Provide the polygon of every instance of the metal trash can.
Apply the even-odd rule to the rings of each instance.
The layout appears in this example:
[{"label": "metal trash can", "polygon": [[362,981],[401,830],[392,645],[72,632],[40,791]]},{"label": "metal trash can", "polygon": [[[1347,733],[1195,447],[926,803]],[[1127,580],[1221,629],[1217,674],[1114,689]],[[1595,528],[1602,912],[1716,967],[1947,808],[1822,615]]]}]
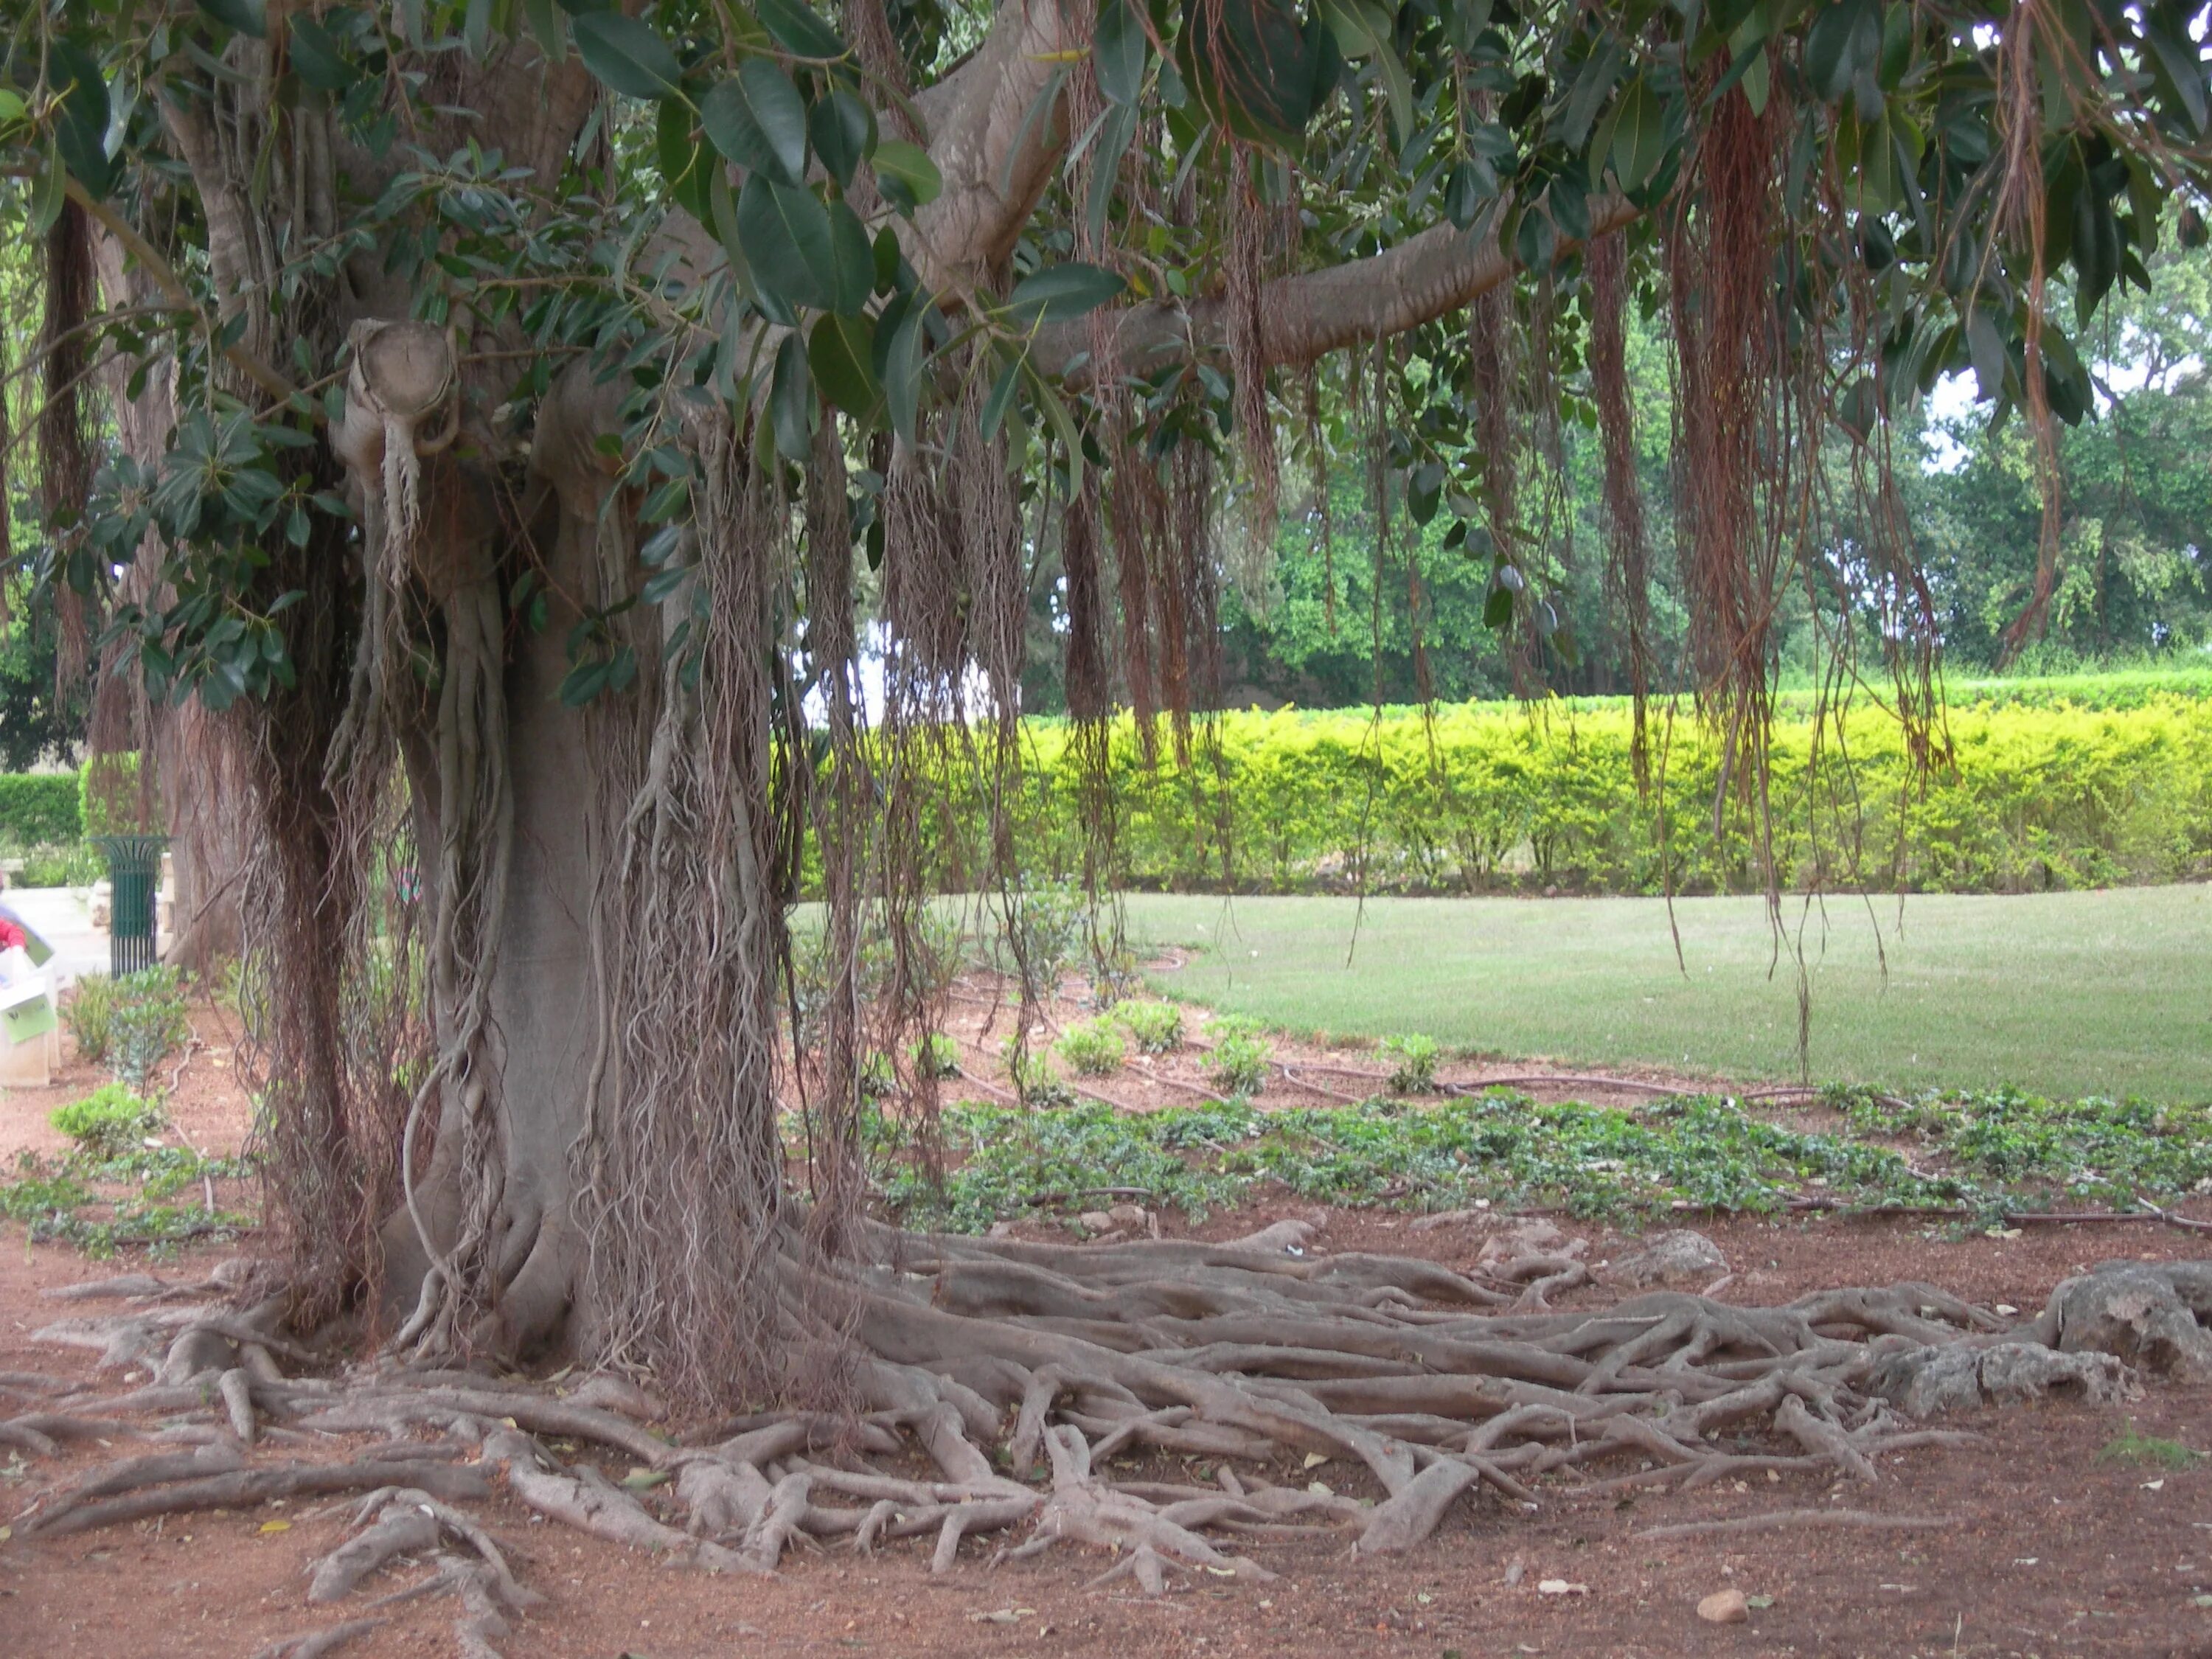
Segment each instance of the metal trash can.
[{"label": "metal trash can", "polygon": [[155,835],[107,835],[90,838],[106,861],[111,884],[111,972],[115,978],[155,966],[157,960],[157,899],[161,858],[168,837]]}]

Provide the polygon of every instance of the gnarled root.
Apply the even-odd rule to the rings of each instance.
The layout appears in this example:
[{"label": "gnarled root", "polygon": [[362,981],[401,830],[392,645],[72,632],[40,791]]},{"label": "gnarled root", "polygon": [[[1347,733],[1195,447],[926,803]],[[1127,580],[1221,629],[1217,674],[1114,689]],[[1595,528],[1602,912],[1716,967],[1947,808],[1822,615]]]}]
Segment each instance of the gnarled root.
[{"label": "gnarled root", "polygon": [[[360,1493],[356,1534],[315,1565],[309,1600],[335,1602],[393,1562],[434,1556],[436,1573],[384,1599],[448,1593],[459,1599],[463,1650],[486,1656],[529,1596],[491,1538],[455,1504],[489,1493],[489,1470],[542,1516],[675,1564],[734,1573],[773,1571],[788,1549],[845,1543],[858,1553],[927,1537],[934,1572],[955,1571],[966,1540],[1008,1534],[995,1559],[1022,1559],[1062,1543],[1115,1554],[1098,1581],[1162,1589],[1176,1571],[1267,1579],[1243,1547],[1334,1534],[1364,1557],[1414,1548],[1481,1488],[1528,1508],[1561,1478],[1587,1494],[1632,1486],[1692,1487],[1753,1470],[1874,1480],[1881,1454],[1962,1439],[1891,1415],[1900,1358],[1934,1348],[1977,1356],[1976,1376],[2050,1349],[2058,1318],[2013,1327],[1926,1285],[1821,1292],[1779,1307],[1745,1308],[1670,1290],[1576,1313],[1522,1304],[1433,1263],[1314,1253],[1304,1229],[1279,1226],[1233,1246],[1158,1241],[1073,1248],[860,1229],[863,1262],[827,1266],[797,1248],[775,1259],[795,1369],[832,1352],[846,1362],[857,1415],[771,1412],[672,1442],[641,1426],[660,1409],[631,1383],[597,1380],[562,1398],[465,1371],[384,1370],[342,1379],[282,1378],[243,1352],[258,1328],[188,1308],[170,1331],[215,1335],[239,1350],[223,1369],[96,1402],[28,1376],[7,1385],[67,1409],[14,1419],[16,1438],[52,1443],[138,1409],[185,1413],[157,1433],[167,1445],[55,1487],[13,1519],[30,1540],[171,1512],[313,1492]],[[1109,1462],[1142,1447],[1211,1459],[1217,1486],[1122,1477]],[[386,1436],[341,1464],[266,1461],[268,1446],[337,1433]],[[1505,1285],[1541,1285],[1582,1256],[1571,1244],[1493,1264]],[[638,1467],[618,1486],[583,1456],[556,1462],[538,1436],[604,1447]],[[1270,1474],[1301,1459],[1335,1485],[1279,1486]],[[106,1346],[116,1333],[79,1321],[53,1338]]]}]

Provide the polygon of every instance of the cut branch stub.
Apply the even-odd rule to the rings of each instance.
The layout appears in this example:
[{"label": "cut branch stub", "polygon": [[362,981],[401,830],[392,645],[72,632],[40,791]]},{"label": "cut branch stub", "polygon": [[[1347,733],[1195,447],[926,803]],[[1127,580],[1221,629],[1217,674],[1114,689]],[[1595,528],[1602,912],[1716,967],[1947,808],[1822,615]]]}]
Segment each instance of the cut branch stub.
[{"label": "cut branch stub", "polygon": [[[373,554],[382,561],[384,577],[395,584],[403,580],[421,527],[420,460],[448,447],[458,429],[459,407],[452,395],[457,380],[454,344],[447,334],[423,322],[368,319],[355,324],[350,337],[354,361],[348,377],[345,415],[333,435],[333,444],[369,503],[368,526]],[[452,403],[445,429],[426,437],[418,430],[431,413]]]}]

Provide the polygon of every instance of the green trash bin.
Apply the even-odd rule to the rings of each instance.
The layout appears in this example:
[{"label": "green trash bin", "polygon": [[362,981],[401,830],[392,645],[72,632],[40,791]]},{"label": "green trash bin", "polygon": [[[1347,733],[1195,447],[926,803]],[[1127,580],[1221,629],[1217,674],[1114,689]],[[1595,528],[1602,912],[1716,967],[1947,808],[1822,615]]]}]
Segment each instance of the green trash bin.
[{"label": "green trash bin", "polygon": [[155,835],[109,835],[90,838],[106,860],[111,883],[111,972],[117,977],[155,966],[157,959],[157,902],[161,857],[168,838]]}]

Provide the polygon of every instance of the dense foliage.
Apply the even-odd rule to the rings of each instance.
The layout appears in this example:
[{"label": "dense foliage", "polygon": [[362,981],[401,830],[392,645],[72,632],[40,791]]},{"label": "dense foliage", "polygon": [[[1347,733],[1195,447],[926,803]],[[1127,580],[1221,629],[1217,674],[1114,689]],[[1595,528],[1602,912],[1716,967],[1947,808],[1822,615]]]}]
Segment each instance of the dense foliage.
[{"label": "dense foliage", "polygon": [[[1461,891],[1508,887],[1631,893],[1755,890],[1764,879],[1757,819],[1732,812],[1713,826],[1720,745],[1691,719],[1672,724],[1650,788],[1639,791],[1632,763],[1633,716],[1623,700],[1583,699],[1540,705],[1473,704],[1423,709],[1223,714],[1202,735],[1188,772],[1150,763],[1126,720],[1113,727],[1108,758],[1114,882],[1136,888],[1281,891]],[[2099,682],[1997,682],[1944,714],[1945,758],[1924,773],[1888,715],[1871,708],[1818,723],[1784,700],[1771,750],[1777,865],[1785,886],[2004,892],[2191,878],[2212,871],[2212,700],[2121,678],[2110,686],[2117,707],[2093,707]],[[1038,876],[1080,871],[1097,805],[1066,725],[1037,720],[1026,726],[1024,790],[1017,810],[1020,848]],[[973,869],[987,826],[975,816],[948,818],[947,846],[971,849],[949,867]]]}]

